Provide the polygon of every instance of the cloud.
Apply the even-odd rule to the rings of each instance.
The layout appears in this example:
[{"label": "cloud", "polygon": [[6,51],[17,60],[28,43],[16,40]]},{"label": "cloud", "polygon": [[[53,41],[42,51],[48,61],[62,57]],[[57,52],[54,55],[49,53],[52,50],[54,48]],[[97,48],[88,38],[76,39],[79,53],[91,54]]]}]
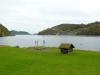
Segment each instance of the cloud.
[{"label": "cloud", "polygon": [[100,9],[99,0],[2,0],[2,1],[0,0],[0,22],[4,24],[6,26],[11,30],[23,30],[28,31],[32,33],[34,33],[55,25],[57,25],[61,23],[86,23],[91,22],[96,20],[100,20],[100,13],[99,15]]},{"label": "cloud", "polygon": [[100,13],[100,3],[99,5],[100,1],[100,0],[81,0],[80,6],[82,11],[88,13],[94,12],[98,12],[99,11]]}]

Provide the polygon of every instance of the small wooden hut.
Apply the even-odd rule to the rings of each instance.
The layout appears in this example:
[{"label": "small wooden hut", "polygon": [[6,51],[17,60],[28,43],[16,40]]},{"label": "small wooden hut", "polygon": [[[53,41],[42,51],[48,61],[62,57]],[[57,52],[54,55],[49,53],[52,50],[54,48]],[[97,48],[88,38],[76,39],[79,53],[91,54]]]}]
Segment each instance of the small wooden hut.
[{"label": "small wooden hut", "polygon": [[73,48],[75,48],[73,44],[66,43],[62,43],[59,47],[59,48],[61,51],[61,53],[66,54],[69,52],[72,52],[73,50]]}]

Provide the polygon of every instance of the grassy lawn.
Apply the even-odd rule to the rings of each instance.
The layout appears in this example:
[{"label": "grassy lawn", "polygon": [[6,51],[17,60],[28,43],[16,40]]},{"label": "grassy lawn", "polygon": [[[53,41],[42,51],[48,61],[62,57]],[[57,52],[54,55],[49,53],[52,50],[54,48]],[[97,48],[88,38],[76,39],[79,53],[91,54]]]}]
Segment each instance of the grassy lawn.
[{"label": "grassy lawn", "polygon": [[10,48],[12,47],[0,47],[0,75],[100,75],[100,54],[99,52],[85,51],[79,51],[77,50],[72,53],[64,55],[62,54],[60,54],[59,50],[56,48],[49,48],[44,51],[38,50],[38,51],[30,49]]}]

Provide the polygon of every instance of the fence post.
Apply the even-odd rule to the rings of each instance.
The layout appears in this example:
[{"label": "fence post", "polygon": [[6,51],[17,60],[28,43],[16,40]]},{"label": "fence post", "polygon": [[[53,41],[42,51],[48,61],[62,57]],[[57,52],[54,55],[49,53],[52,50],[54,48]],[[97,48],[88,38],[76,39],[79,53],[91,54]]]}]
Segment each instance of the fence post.
[{"label": "fence post", "polygon": [[45,40],[43,40],[43,46],[45,46]]}]

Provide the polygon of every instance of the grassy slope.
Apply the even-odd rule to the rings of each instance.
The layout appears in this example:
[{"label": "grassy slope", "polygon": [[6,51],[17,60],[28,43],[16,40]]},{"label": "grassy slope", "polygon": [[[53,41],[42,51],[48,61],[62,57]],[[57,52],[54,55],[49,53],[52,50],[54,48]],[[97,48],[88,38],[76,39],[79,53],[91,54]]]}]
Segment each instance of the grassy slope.
[{"label": "grassy slope", "polygon": [[57,52],[57,49],[53,48],[50,49],[53,51],[48,52],[38,51],[34,51],[25,49],[21,49],[6,47],[5,48],[1,47],[0,50],[0,75],[100,75],[100,53],[85,51],[74,51],[73,53],[66,55],[60,54],[58,50]]}]

